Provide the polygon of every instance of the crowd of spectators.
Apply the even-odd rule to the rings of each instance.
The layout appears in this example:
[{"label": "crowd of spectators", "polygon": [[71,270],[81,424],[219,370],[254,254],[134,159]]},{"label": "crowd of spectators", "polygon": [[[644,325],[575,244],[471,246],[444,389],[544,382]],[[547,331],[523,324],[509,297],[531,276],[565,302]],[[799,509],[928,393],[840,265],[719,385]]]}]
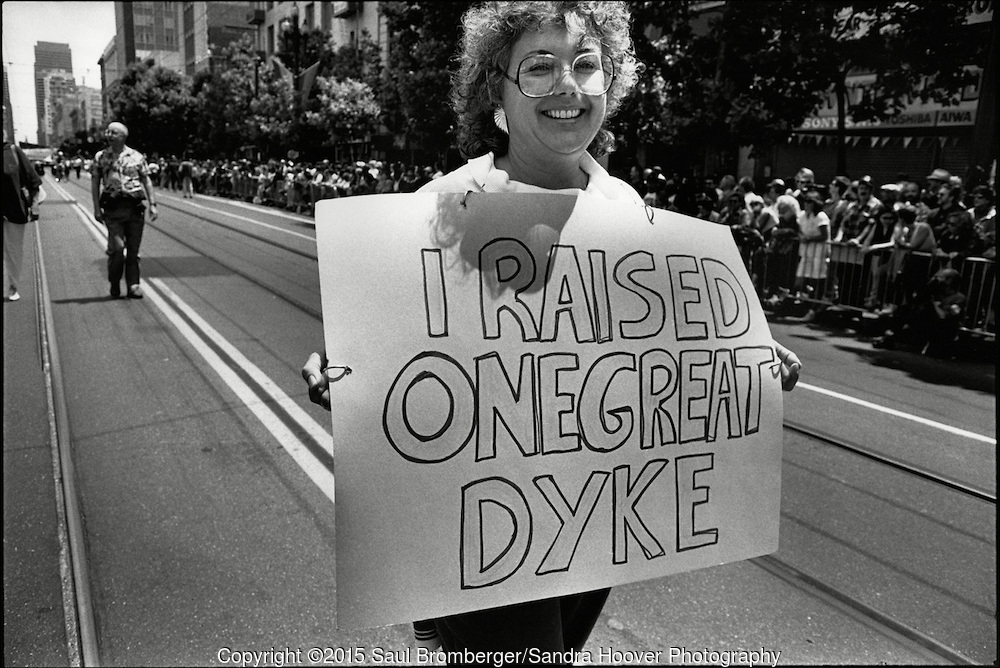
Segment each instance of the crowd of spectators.
[{"label": "crowd of spectators", "polygon": [[[930,279],[943,269],[960,269],[964,257],[996,258],[995,191],[988,185],[978,185],[966,191],[961,178],[936,168],[920,183],[904,176],[878,187],[867,175],[854,180],[839,174],[826,185],[817,183],[812,169],[802,167],[791,180],[773,179],[759,190],[751,177],[696,178],[664,173],[663,169],[632,166],[627,177],[649,206],[678,212],[729,227],[764,306],[774,308],[789,299],[806,299],[818,305],[842,302],[846,285],[864,283],[858,306],[893,317],[895,308],[903,306],[901,313],[933,311],[908,307],[926,295]],[[368,194],[410,193],[445,173],[440,162],[430,166],[373,160],[349,162],[297,162],[291,159],[256,162],[249,160],[192,160],[184,155],[151,159],[152,179],[159,187],[181,191],[186,197],[197,193],[234,198],[311,215],[320,200]],[[987,307],[982,319],[993,319],[992,308]],[[988,278],[993,279],[992,261]]]},{"label": "crowd of spectators", "polygon": [[313,215],[316,202],[326,199],[368,194],[407,193],[414,192],[428,181],[444,175],[440,163],[430,166],[408,165],[401,162],[385,163],[376,160],[336,163],[326,160],[315,162],[298,162],[288,159],[259,162],[248,160],[192,160],[186,157],[170,156],[155,158],[149,162],[154,183],[162,188],[181,191],[188,197],[196,193],[226,197],[282,208],[302,214]]},{"label": "crowd of spectators", "polygon": [[[877,313],[899,328],[899,318],[926,317],[936,313],[956,329],[970,306],[976,326],[995,327],[993,297],[988,293],[995,280],[996,229],[995,191],[989,185],[979,184],[967,189],[962,179],[938,167],[920,183],[902,175],[895,181],[877,186],[868,175],[854,180],[839,174],[826,185],[817,184],[814,171],[802,167],[791,180],[773,179],[759,191],[751,178],[736,180],[733,176],[699,179],[664,174],[661,169],[632,167],[629,178],[649,206],[672,210],[730,227],[765,308],[776,309],[790,300],[809,302],[812,306],[805,319],[814,318],[819,307],[855,300],[851,305]],[[934,345],[924,347],[925,352],[941,352],[942,329],[931,328]],[[931,309],[934,297],[947,291],[947,309]],[[908,322],[904,329],[911,334],[921,328]],[[978,258],[974,274],[967,258]],[[956,289],[961,276],[962,288],[968,295]]]}]

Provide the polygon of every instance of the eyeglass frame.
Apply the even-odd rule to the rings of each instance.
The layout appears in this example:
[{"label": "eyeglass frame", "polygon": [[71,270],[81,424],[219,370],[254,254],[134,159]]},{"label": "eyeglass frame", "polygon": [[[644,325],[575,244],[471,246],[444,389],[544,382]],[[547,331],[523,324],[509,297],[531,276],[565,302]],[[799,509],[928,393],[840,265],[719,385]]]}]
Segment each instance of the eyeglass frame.
[{"label": "eyeglass frame", "polygon": [[[613,85],[617,74],[616,66],[613,58],[605,54],[593,51],[579,53],[567,67],[566,62],[552,54],[534,54],[526,56],[518,63],[516,78],[509,75],[505,69],[497,68],[504,77],[515,84],[522,95],[531,99],[540,99],[552,95],[568,69],[571,74],[578,59],[588,56],[598,55],[602,62],[606,58],[611,64],[611,74],[608,85],[600,95],[605,95]],[[521,86],[520,79],[521,67],[527,59],[545,56],[558,60],[563,66],[561,75],[555,79],[551,89],[543,95],[528,95]],[[580,89],[580,85],[574,78],[575,85]],[[592,94],[582,93],[586,95]]]}]

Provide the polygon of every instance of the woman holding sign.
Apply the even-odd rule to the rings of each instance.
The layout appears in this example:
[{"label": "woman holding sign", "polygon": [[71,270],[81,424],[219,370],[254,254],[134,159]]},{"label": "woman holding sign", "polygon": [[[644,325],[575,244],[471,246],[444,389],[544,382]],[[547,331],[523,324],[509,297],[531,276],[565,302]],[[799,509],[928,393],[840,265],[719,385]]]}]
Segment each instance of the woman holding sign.
[{"label": "woman holding sign", "polygon": [[[460,149],[471,158],[465,166],[424,186],[420,192],[505,193],[585,192],[599,197],[643,205],[642,199],[629,184],[609,175],[595,158],[612,150],[613,136],[603,126],[637,82],[637,67],[629,30],[630,16],[624,2],[493,2],[474,6],[463,17],[464,32],[459,70],[453,84],[452,102],[458,118]],[[422,641],[438,634],[445,650],[497,651],[533,648],[547,652],[581,651],[610,591],[602,590],[455,615],[417,624],[417,636]],[[346,367],[328,367],[325,357],[315,352],[301,369],[312,401],[330,409],[329,380],[337,380],[348,371]],[[782,365],[782,387],[788,391],[795,385],[801,365],[794,354],[775,343]]]}]

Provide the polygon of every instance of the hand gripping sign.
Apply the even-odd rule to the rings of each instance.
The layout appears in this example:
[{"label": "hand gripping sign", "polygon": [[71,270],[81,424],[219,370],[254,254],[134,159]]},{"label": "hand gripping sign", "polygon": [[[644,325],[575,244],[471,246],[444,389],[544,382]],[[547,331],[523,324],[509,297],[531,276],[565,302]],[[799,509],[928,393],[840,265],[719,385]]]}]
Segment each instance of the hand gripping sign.
[{"label": "hand gripping sign", "polygon": [[336,485],[337,623],[342,629],[391,624],[601,588],[767,554],[778,547],[782,406],[778,361],[762,311],[728,228],[668,212],[584,195],[472,194],[379,195],[323,201],[318,205],[317,230],[326,351],[331,362],[354,370],[331,388]]}]

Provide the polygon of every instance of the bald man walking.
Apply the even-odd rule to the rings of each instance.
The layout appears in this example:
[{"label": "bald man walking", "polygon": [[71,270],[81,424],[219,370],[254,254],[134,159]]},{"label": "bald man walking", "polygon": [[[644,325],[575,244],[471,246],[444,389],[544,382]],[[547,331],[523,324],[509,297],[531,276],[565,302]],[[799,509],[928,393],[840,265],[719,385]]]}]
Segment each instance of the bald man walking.
[{"label": "bald man walking", "polygon": [[106,225],[108,232],[108,275],[111,299],[121,297],[121,280],[124,273],[129,298],[141,299],[143,295],[140,284],[139,253],[145,220],[146,205],[148,204],[150,222],[158,216],[153,188],[145,156],[124,143],[129,133],[127,127],[119,122],[111,122],[104,135],[109,146],[96,154],[93,165],[91,184],[95,220]]}]

